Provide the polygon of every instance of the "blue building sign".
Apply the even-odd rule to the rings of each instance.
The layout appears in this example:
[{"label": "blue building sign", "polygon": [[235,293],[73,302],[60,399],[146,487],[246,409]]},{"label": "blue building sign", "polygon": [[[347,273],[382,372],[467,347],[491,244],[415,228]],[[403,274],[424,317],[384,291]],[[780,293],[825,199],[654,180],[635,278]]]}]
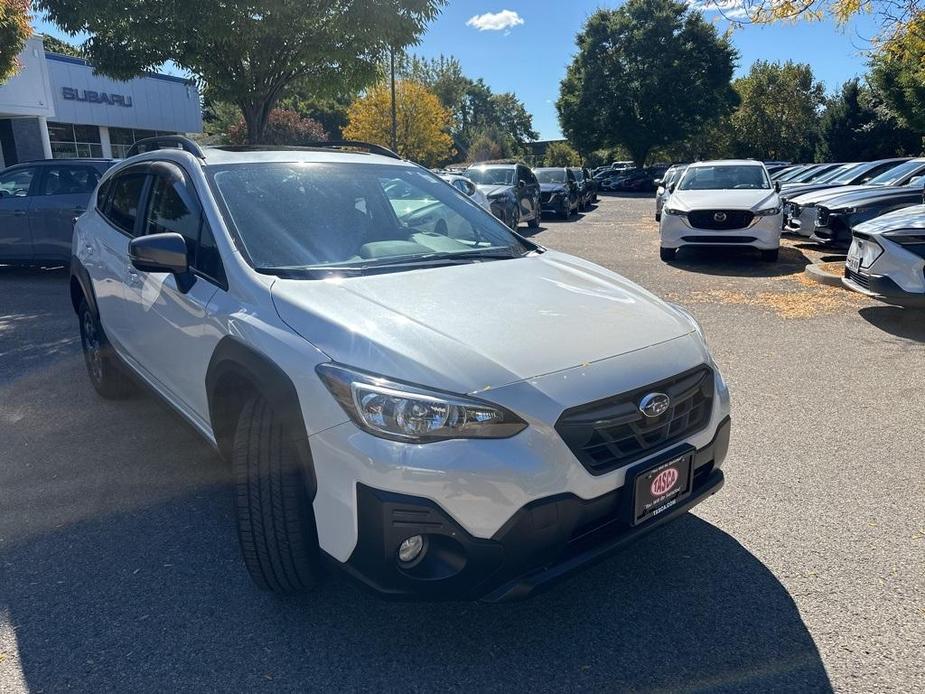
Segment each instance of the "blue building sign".
[{"label": "blue building sign", "polygon": [[62,87],[62,97],[66,100],[81,101],[125,107],[133,107],[132,97],[113,93],[99,92],[92,90],[80,90],[70,87]]}]

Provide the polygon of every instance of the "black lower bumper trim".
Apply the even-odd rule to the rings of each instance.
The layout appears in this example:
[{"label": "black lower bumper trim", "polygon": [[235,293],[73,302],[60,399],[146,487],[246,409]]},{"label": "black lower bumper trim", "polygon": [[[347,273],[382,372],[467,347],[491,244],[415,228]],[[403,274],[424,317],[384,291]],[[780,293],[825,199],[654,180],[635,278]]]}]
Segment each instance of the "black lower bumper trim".
[{"label": "black lower bumper trim", "polygon": [[[642,465],[646,467],[688,453],[693,454],[691,493],[670,510],[640,525],[632,526],[628,509],[632,501],[629,484],[594,499],[581,499],[570,492],[540,499],[521,507],[490,539],[473,537],[436,503],[427,499],[373,489],[357,484],[358,542],[347,563],[336,565],[381,596],[398,599],[507,601],[522,599],[589,564],[599,561],[656,527],[679,516],[720,489],[724,482],[721,466],[729,446],[730,419],[722,420],[710,444],[696,451],[688,444],[679,445]],[[417,559],[402,565],[398,560],[398,549],[403,540],[415,535],[426,536],[426,550]]]},{"label": "black lower bumper trim", "polygon": [[846,271],[846,275],[843,279],[844,284],[853,290],[889,304],[911,308],[925,308],[925,294],[918,294],[904,291],[891,277],[883,275],[862,275],[863,281],[853,273]]}]

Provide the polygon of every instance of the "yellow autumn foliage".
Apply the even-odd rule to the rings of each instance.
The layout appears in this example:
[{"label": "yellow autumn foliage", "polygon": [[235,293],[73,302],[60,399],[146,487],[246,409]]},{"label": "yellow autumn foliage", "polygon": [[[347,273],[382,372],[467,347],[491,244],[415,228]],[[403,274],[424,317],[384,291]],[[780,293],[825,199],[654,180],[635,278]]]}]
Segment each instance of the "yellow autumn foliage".
[{"label": "yellow autumn foliage", "polygon": [[[422,85],[411,81],[396,81],[397,133],[397,150],[401,156],[429,167],[435,166],[448,159],[453,153],[453,142],[448,132],[451,122],[451,114],[442,105],[437,96]],[[391,101],[389,84],[382,84],[374,87],[351,105],[348,111],[348,124],[342,131],[345,138],[364,141],[389,147],[391,139]]]}]

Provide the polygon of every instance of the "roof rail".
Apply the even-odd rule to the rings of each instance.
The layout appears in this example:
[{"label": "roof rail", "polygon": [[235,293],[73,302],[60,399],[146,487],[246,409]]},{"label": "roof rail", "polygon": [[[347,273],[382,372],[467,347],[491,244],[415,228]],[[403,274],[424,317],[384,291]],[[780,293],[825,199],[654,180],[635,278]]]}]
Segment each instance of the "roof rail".
[{"label": "roof rail", "polygon": [[358,149],[365,150],[371,153],[395,159],[401,159],[401,157],[393,151],[383,146],[366,142],[350,140],[335,140],[331,141],[312,141],[299,146],[250,144],[240,145],[214,145],[209,148],[230,151],[297,151],[327,149]]},{"label": "roof rail", "polygon": [[191,154],[200,159],[205,158],[202,148],[194,141],[184,136],[178,135],[164,135],[137,140],[131,147],[126,154],[126,158],[145,152],[163,149],[178,148]]}]

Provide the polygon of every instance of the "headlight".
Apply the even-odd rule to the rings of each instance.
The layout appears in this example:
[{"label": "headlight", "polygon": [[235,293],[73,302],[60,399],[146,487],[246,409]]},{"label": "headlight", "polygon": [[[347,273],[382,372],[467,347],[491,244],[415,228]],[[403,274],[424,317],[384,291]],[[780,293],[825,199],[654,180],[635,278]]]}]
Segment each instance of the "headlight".
[{"label": "headlight", "polygon": [[875,208],[867,207],[849,207],[831,211],[836,214],[846,214],[848,215],[867,212],[872,210]]},{"label": "headlight", "polygon": [[697,319],[686,309],[679,305],[668,302],[670,306],[686,318],[704,342],[706,342],[705,334],[701,325]]},{"label": "headlight", "polygon": [[675,208],[669,207],[663,208],[663,213],[668,215],[675,216],[684,216],[688,213],[686,211]]},{"label": "headlight", "polygon": [[755,216],[771,216],[779,214],[781,211],[781,207],[777,206],[760,210],[754,212]]},{"label": "headlight", "polygon": [[528,424],[505,408],[465,396],[445,393],[395,381],[330,363],[324,363],[315,368],[319,376],[347,414],[360,428],[377,437],[406,442],[421,443],[460,438],[508,438],[522,431]]}]

